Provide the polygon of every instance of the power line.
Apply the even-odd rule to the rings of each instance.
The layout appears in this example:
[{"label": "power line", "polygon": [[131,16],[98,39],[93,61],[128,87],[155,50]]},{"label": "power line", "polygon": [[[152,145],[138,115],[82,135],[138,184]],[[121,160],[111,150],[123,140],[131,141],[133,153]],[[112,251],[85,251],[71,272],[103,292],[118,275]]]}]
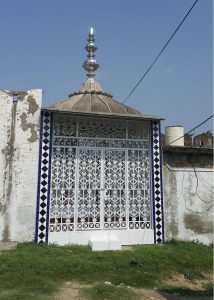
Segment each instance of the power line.
[{"label": "power line", "polygon": [[[194,167],[194,172],[196,179],[196,194],[201,201],[205,203],[213,203],[214,201],[214,199],[208,201],[201,197],[198,192],[198,188],[199,182],[197,173]],[[214,193],[212,192],[211,192],[212,194]]]},{"label": "power line", "polygon": [[142,81],[146,76],[150,70],[153,66],[164,51],[165,49],[168,45],[172,39],[183,23],[187,17],[190,13],[191,11],[198,1],[199,0],[196,0],[186,14],[182,20],[173,33],[169,39],[160,52],[154,60],[147,70],[135,86],[129,94],[125,99],[123,102],[124,104],[127,100],[135,90]]},{"label": "power line", "polygon": [[213,199],[209,201],[204,200],[199,194],[198,192],[198,188],[199,182],[198,175],[196,171],[194,163],[192,161],[192,164],[194,172],[196,179],[196,193],[195,193],[202,202],[207,203],[213,203],[214,201],[214,199]]},{"label": "power line", "polygon": [[199,214],[203,214],[211,210],[214,205],[214,204],[210,205],[208,208],[203,211],[195,211],[187,207],[187,200],[184,196],[184,190],[183,192],[184,186],[184,174],[183,172],[182,187],[182,195],[185,202],[185,209],[193,213]]},{"label": "power line", "polygon": [[[206,185],[206,187],[209,192],[213,192],[214,188],[214,186],[209,183],[201,174],[197,174],[200,176],[201,180],[201,181],[204,185],[205,187]],[[212,191],[207,188],[206,184],[209,186],[210,189],[211,187]]]},{"label": "power line", "polygon": [[[191,133],[191,132],[201,126],[214,116],[214,114],[212,115],[202,122],[187,132],[187,134]],[[169,143],[167,145],[163,147],[163,152],[166,148],[170,147],[168,146],[180,139],[184,137],[186,135],[183,135],[181,136]]]}]

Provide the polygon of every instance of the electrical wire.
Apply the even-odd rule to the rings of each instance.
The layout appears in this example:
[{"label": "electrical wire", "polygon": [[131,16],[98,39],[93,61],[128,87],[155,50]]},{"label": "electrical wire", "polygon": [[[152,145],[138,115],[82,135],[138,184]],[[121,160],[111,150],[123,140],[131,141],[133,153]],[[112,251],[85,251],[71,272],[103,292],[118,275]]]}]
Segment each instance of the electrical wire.
[{"label": "electrical wire", "polygon": [[214,202],[214,199],[210,200],[212,201],[207,201],[205,200],[199,195],[198,190],[199,181],[197,172],[196,172],[194,164],[192,163],[193,168],[196,179],[196,194],[201,201],[205,203],[210,203]]},{"label": "electrical wire", "polygon": [[[214,116],[214,114],[212,114],[212,115],[202,122],[187,132],[187,134],[191,133],[191,132],[201,126],[209,120]],[[173,143],[177,141],[185,136],[185,134],[181,136],[169,143],[163,147],[163,151],[167,148]]]},{"label": "electrical wire", "polygon": [[212,189],[212,191],[210,190],[208,191],[213,192],[214,190],[214,186],[209,183],[201,174],[198,174],[198,175],[201,179],[201,181],[204,185],[205,187],[207,183],[207,186],[210,186],[208,187]]},{"label": "electrical wire", "polygon": [[136,89],[146,76],[158,59],[164,51],[175,35],[180,28],[183,23],[190,13],[198,1],[199,0],[195,0],[195,1],[184,17],[180,23],[174,31],[172,35],[171,35],[169,39],[164,46],[152,63],[143,75],[135,86],[131,91],[128,96],[127,96],[123,102],[124,103],[126,102],[131,95]]},{"label": "electrical wire", "polygon": [[182,187],[182,195],[185,202],[185,208],[186,210],[191,212],[194,213],[199,214],[203,214],[209,211],[214,205],[213,203],[209,208],[202,212],[196,211],[194,211],[189,208],[187,208],[187,201],[185,197],[184,198],[184,193],[183,189],[184,185],[184,174],[183,172]]}]

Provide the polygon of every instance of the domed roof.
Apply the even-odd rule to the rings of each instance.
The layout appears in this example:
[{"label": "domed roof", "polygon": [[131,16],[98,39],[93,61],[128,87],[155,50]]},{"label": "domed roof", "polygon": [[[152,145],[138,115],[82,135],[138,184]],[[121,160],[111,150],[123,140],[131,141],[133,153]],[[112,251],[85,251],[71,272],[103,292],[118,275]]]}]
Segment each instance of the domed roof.
[{"label": "domed roof", "polygon": [[88,79],[81,87],[80,91],[76,93],[69,95],[69,98],[61,102],[59,102],[51,106],[50,109],[63,111],[78,112],[110,114],[129,115],[141,116],[141,113],[136,110],[125,105],[113,99],[112,95],[103,92],[100,86],[97,82],[93,82]]},{"label": "domed roof", "polygon": [[88,80],[84,83],[82,85],[79,91],[71,94],[68,96],[69,98],[63,101],[57,103],[49,107],[49,109],[69,112],[88,113],[114,114],[121,115],[142,116],[142,114],[136,110],[127,106],[120,102],[113,99],[112,95],[104,92],[103,91],[99,83],[94,80],[95,72],[99,66],[95,58],[94,54],[97,48],[94,42],[94,30],[91,26],[87,40],[88,42],[85,48],[88,53],[87,58],[82,67],[87,71]]}]

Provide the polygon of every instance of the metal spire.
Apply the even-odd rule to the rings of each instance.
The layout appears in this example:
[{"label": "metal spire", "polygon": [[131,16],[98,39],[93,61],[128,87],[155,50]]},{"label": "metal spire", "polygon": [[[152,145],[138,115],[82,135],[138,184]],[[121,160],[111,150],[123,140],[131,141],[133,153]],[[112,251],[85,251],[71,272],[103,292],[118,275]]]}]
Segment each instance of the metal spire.
[{"label": "metal spire", "polygon": [[97,49],[97,48],[94,42],[95,42],[94,33],[94,28],[92,27],[90,27],[87,41],[88,41],[87,45],[85,47],[88,53],[87,57],[88,57],[85,61],[83,65],[83,67],[87,72],[88,80],[93,81],[94,81],[95,71],[99,68],[99,64],[97,62],[95,58],[95,54],[94,54]]}]

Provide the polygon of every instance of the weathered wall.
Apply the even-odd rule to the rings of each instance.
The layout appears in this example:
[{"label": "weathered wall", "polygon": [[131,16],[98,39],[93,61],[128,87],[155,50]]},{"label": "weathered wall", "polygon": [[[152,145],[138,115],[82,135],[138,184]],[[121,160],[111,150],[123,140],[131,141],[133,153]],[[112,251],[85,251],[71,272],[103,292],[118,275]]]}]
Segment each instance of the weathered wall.
[{"label": "weathered wall", "polygon": [[212,149],[191,148],[179,147],[177,148],[171,147],[164,152],[163,165],[163,181],[164,203],[165,236],[166,240],[173,238],[185,240],[196,240],[208,244],[213,242],[213,195],[214,191],[213,186],[213,158]]},{"label": "weathered wall", "polygon": [[[30,90],[26,92],[17,92],[18,96],[17,102],[13,101],[13,92],[0,90],[0,240],[9,241],[33,241],[35,230],[37,185],[39,140],[39,123],[41,110],[42,96],[42,90]],[[212,149],[179,147],[170,147],[164,151],[163,164],[164,219],[165,227],[165,236],[166,240],[173,238],[188,240],[197,240],[208,244],[212,242],[213,234],[213,211],[212,207],[213,203],[213,154]]]},{"label": "weathered wall", "polygon": [[[38,158],[39,142],[39,123],[42,99],[42,90],[31,90],[24,92],[16,92],[0,90],[0,240],[7,241],[27,241],[32,240],[35,230],[36,197],[37,191]],[[17,94],[17,102],[13,100],[13,94]]]}]

